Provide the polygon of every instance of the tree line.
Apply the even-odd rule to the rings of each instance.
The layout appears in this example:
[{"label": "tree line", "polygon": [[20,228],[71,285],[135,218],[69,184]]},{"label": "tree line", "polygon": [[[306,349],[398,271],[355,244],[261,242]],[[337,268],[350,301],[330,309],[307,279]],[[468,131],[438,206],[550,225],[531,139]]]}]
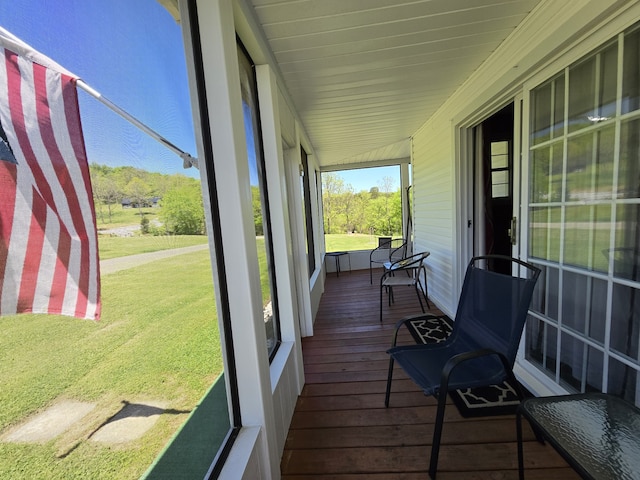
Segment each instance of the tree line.
[{"label": "tree line", "polygon": [[[111,223],[113,210],[118,206],[122,207],[124,201],[133,208],[138,208],[141,219],[141,228],[143,233],[150,233],[183,235],[204,233],[204,210],[199,181],[181,174],[168,175],[144,170],[129,166],[113,167],[92,163],[90,167],[90,173],[96,210],[96,214],[102,223]],[[163,226],[154,228],[150,227],[143,208],[155,203],[160,207],[158,216]]]},{"label": "tree line", "polygon": [[363,190],[357,193],[351,184],[346,184],[343,178],[336,173],[326,172],[322,174],[322,200],[324,215],[324,234],[347,233],[362,233],[387,236],[397,236],[402,234],[402,202],[400,189],[395,187],[395,181],[392,177],[384,176],[377,187],[372,187],[369,191]]}]

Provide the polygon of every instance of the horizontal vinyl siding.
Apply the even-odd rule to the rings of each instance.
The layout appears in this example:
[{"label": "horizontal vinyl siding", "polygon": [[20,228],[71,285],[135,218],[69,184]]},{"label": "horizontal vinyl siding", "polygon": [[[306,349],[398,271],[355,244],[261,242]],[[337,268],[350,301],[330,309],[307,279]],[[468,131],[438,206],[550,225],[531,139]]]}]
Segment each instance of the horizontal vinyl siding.
[{"label": "horizontal vinyl siding", "polygon": [[454,250],[454,215],[455,207],[453,203],[453,168],[452,133],[449,121],[437,123],[429,122],[414,136],[412,145],[414,212],[414,251],[425,250],[432,252],[426,261],[428,273],[428,285],[430,298],[446,313],[451,315],[455,310],[457,296],[452,291],[452,269]]}]

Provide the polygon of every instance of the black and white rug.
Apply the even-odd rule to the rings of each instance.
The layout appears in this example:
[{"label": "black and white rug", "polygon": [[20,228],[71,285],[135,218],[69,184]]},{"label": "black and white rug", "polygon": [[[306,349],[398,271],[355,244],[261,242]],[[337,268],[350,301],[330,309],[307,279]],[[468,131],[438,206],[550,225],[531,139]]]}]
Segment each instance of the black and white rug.
[{"label": "black and white rug", "polygon": [[[499,385],[454,391],[449,394],[463,417],[469,417],[491,415],[514,414],[519,404],[517,391],[506,381]],[[436,317],[438,318],[418,319],[407,322],[407,328],[417,343],[435,343],[443,341],[448,337],[452,330],[453,321],[447,317]]]}]

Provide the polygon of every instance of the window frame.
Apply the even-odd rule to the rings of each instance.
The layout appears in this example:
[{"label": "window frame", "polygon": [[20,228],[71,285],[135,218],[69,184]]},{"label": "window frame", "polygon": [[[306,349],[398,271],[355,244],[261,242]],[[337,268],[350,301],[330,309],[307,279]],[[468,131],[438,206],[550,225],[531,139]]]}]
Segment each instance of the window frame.
[{"label": "window frame", "polygon": [[314,223],[313,220],[311,200],[311,189],[310,172],[307,153],[302,145],[300,145],[300,153],[302,165],[303,181],[304,206],[303,210],[305,219],[305,223],[306,229],[305,234],[306,238],[309,275],[310,279],[316,268],[314,231],[313,228]]},{"label": "window frame", "polygon": [[273,346],[269,352],[269,362],[271,363],[275,357],[282,342],[282,335],[279,314],[279,310],[275,264],[271,218],[269,195],[263,138],[256,70],[256,65],[240,38],[236,34],[236,41],[238,52],[244,55],[250,66],[251,77],[250,82],[254,104],[252,108],[255,123],[254,142],[256,146],[256,163],[262,206],[263,226],[267,259],[267,266],[269,277],[271,296],[273,329],[275,337]]},{"label": "window frame", "polygon": [[206,177],[211,215],[209,219],[213,233],[213,246],[217,272],[216,282],[219,298],[216,304],[218,320],[221,325],[221,342],[223,343],[224,369],[230,426],[226,436],[212,460],[211,464],[205,478],[210,479],[218,478],[222,470],[242,427],[240,400],[231,317],[222,234],[220,219],[220,207],[214,167],[213,144],[206,92],[206,85],[197,7],[195,0],[188,0],[185,9],[188,15],[188,21],[182,20],[188,27],[193,64],[199,123],[194,123],[194,128],[199,129],[202,140],[204,158],[199,161],[199,170]]},{"label": "window frame", "polygon": [[[625,41],[629,36],[640,32],[640,22],[617,31],[574,59],[525,90],[530,121],[522,132],[528,143],[524,151],[528,164],[527,182],[529,191],[523,198],[523,253],[528,259],[544,268],[536,290],[541,297],[533,302],[523,341],[524,347],[520,359],[534,371],[534,375],[556,393],[594,388],[592,382],[603,391],[610,391],[617,386],[611,376],[612,366],[631,368],[635,373],[635,402],[640,405],[640,361],[614,349],[613,331],[615,327],[615,290],[622,287],[640,291],[640,281],[617,276],[611,258],[604,270],[597,268],[593,259],[588,257],[585,265],[569,262],[562,253],[568,248],[564,232],[571,218],[566,216],[566,210],[578,208],[583,203],[592,210],[602,206],[610,206],[608,248],[616,247],[620,233],[617,228],[617,209],[630,205],[640,208],[640,195],[629,199],[619,195],[617,188],[620,150],[626,141],[622,134],[622,126],[640,120],[640,109],[629,112],[622,111],[625,51]],[[594,124],[572,129],[567,125],[571,118],[569,113],[570,75],[575,68],[593,61],[596,66],[593,74],[596,82],[594,102],[590,107],[596,111],[601,107],[598,86],[602,80],[604,60],[598,58],[615,45],[617,49],[615,114],[608,116],[595,116],[588,118]],[[601,135],[606,134],[609,127],[614,129],[613,177],[610,182],[612,190],[609,198],[598,198],[600,183],[593,183],[592,199],[580,202],[568,197],[568,181],[567,162],[572,141],[586,135],[592,136],[593,148],[589,166],[599,166]],[[553,248],[545,244],[546,258],[532,255],[532,223],[543,221],[533,215],[536,209],[547,210],[547,224],[558,216],[562,231],[557,247],[561,250],[556,257],[550,257]],[[563,301],[563,292],[577,286],[576,278],[584,282],[589,293],[583,306],[587,317],[583,330],[576,329]],[[537,99],[533,93],[548,86],[550,94],[546,114],[550,115],[549,125],[545,124],[551,134],[540,139],[534,135],[545,130],[536,129]],[[539,196],[532,188],[535,181],[533,167],[537,150],[543,154],[542,158],[549,162],[549,180],[546,193]],[[590,319],[598,319],[592,303],[593,289],[597,284],[599,292],[606,291],[604,332],[598,332],[596,336],[590,330],[593,326]],[[562,368],[562,363],[569,357],[578,355],[578,350],[582,352],[582,372],[570,377]],[[556,193],[552,187],[551,169],[556,161],[562,162],[562,190]],[[532,339],[529,337],[537,331],[546,347],[541,349],[541,358],[534,361],[529,351]],[[556,119],[556,85],[562,85],[563,119]],[[600,371],[588,371],[586,366],[592,363],[592,355],[602,356]],[[592,231],[588,240],[589,250],[597,251]],[[593,228],[601,219],[592,212],[590,221]],[[571,347],[571,343],[580,344],[581,348]],[[552,241],[547,233],[547,242]]]}]

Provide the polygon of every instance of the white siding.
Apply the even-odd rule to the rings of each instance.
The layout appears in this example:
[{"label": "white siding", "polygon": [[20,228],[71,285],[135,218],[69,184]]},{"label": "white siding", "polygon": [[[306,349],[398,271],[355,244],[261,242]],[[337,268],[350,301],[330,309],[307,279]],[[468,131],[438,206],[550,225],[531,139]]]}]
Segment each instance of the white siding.
[{"label": "white siding", "polygon": [[450,122],[444,122],[436,129],[423,128],[414,135],[412,153],[413,171],[414,217],[413,221],[415,238],[414,251],[426,250],[432,252],[426,261],[428,276],[429,294],[434,303],[446,313],[454,312],[457,296],[450,287],[452,283],[452,260],[454,240],[453,217],[454,208],[452,192],[453,186],[453,155]]}]

